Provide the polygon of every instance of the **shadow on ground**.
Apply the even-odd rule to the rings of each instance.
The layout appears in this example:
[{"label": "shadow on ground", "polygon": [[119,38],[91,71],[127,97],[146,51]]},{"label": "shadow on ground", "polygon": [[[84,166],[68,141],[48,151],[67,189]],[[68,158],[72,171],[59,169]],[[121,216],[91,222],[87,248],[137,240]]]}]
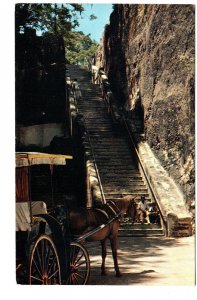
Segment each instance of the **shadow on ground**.
[{"label": "shadow on ground", "polygon": [[[166,285],[169,279],[169,285],[174,285],[173,278],[177,277],[176,272],[179,269],[176,264],[178,264],[176,255],[177,251],[183,253],[179,250],[188,245],[187,240],[170,238],[160,237],[120,237],[118,255],[119,264],[122,275],[120,278],[115,277],[112,257],[109,242],[107,245],[107,258],[106,260],[107,276],[100,276],[101,254],[101,248],[99,242],[95,242],[86,244],[86,247],[90,256],[91,266],[91,274],[89,282],[90,285],[136,285],[134,284],[143,285],[153,285],[160,282]],[[175,265],[172,267],[172,261],[175,261]],[[184,261],[180,262],[184,264]],[[182,276],[180,273],[178,276]]]}]

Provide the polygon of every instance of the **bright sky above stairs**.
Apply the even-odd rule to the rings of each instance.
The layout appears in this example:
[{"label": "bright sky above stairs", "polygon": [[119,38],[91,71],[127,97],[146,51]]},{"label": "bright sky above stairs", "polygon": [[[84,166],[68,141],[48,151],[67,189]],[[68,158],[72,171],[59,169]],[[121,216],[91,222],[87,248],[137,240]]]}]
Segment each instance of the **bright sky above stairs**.
[{"label": "bright sky above stairs", "polygon": [[[112,11],[112,4],[104,4],[90,3],[88,4],[83,4],[83,5],[85,9],[84,14],[85,14],[84,18],[79,20],[80,25],[77,29],[77,31],[82,31],[86,34],[91,34],[91,38],[99,42],[103,32],[106,24],[109,23],[109,17]],[[88,17],[86,17],[92,14],[94,14],[97,18],[97,19],[90,21]]]}]

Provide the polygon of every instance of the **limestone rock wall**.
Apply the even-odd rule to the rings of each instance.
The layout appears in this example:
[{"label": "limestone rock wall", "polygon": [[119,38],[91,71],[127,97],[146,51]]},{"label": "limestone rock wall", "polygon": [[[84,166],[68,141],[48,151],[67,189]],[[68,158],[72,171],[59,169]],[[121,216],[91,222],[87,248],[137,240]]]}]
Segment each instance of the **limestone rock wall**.
[{"label": "limestone rock wall", "polygon": [[120,105],[129,110],[135,112],[137,93],[140,97],[144,115],[144,133],[149,144],[166,169],[175,180],[183,192],[188,202],[194,198],[194,135],[195,131],[194,118],[194,90],[195,28],[195,7],[191,5],[144,5],[116,4],[110,18],[110,24],[106,26],[103,36],[103,41],[99,48],[97,59],[97,65],[104,67],[114,91],[118,97]]}]

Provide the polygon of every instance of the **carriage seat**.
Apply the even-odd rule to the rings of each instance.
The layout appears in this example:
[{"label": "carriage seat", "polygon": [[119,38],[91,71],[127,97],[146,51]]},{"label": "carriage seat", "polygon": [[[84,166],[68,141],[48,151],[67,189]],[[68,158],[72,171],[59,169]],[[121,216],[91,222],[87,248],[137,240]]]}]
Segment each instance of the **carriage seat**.
[{"label": "carriage seat", "polygon": [[[30,202],[17,202],[16,205],[16,211],[15,209],[16,215],[16,231],[26,231],[31,230],[30,221],[30,210],[29,208]],[[45,202],[43,201],[32,201],[31,203],[32,211],[32,215],[43,214],[47,214],[47,207]]]}]

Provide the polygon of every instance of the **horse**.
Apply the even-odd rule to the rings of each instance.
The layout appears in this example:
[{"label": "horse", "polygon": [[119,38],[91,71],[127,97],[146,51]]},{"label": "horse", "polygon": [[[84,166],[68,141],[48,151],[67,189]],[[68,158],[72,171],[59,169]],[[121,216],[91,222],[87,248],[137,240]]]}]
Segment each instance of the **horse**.
[{"label": "horse", "polygon": [[[103,224],[107,224],[105,226],[95,233],[94,233],[87,238],[87,241],[101,241],[102,258],[101,271],[101,275],[106,275],[105,261],[107,253],[106,248],[106,242],[109,238],[111,246],[115,272],[116,272],[116,277],[120,277],[121,274],[118,263],[117,249],[118,247],[118,232],[120,224],[120,218],[123,218],[124,214],[126,213],[133,218],[135,212],[134,209],[134,196],[130,195],[114,201],[110,201],[110,206],[108,203],[100,208],[87,209],[85,208],[77,208],[69,209],[69,229],[72,235],[82,235]],[[112,211],[119,212],[119,218],[114,218],[113,222],[108,222],[109,220],[110,214],[113,215]]]}]

